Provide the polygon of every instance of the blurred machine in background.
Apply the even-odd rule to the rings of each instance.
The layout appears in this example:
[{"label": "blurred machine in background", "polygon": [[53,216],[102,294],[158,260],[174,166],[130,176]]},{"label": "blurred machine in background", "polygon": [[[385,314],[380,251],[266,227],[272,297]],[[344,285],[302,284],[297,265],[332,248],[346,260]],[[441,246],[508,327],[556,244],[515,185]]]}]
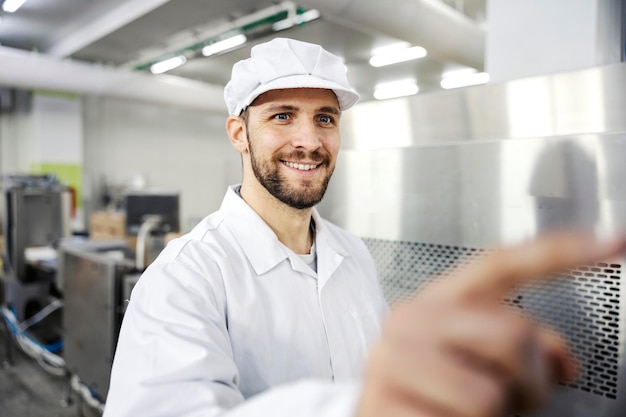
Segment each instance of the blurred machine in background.
[{"label": "blurred machine in background", "polygon": [[11,362],[12,341],[25,353],[35,359],[42,368],[52,374],[60,377],[65,375],[64,362],[60,355],[63,347],[62,321],[63,289],[59,279],[57,259],[57,248],[63,239],[69,238],[70,233],[71,191],[58,182],[54,176],[7,175],[2,178],[2,198],[0,216],[2,220],[1,235],[4,243],[0,258],[2,266],[0,275],[2,287],[0,305],[0,316],[10,338],[6,338],[8,363]]},{"label": "blurred machine in background", "polygon": [[141,270],[155,259],[170,237],[180,232],[180,218],[179,195],[175,193],[147,193],[128,193],[124,194],[125,229],[126,235],[131,237],[131,246],[135,246],[136,254],[136,267]]},{"label": "blurred machine in background", "polygon": [[[532,78],[418,97],[358,106],[342,117],[344,146],[325,199],[319,209],[326,218],[362,237],[376,260],[386,298],[392,304],[414,292],[452,266],[483,255],[497,246],[515,243],[554,229],[575,227],[590,230],[602,237],[626,233],[626,63],[588,70]],[[581,363],[579,380],[560,388],[548,408],[537,417],[622,417],[626,404],[625,326],[626,318],[624,258],[568,270],[550,282],[515,294],[508,302],[542,319],[564,334]]]},{"label": "blurred machine in background", "polygon": [[61,246],[59,253],[59,270],[65,277],[65,288],[66,296],[64,310],[64,358],[68,371],[79,376],[82,382],[90,388],[99,400],[103,402],[108,391],[110,372],[123,313],[132,288],[140,275],[141,270],[136,269],[134,253],[128,246],[125,240],[93,240],[85,242],[70,243]]},{"label": "blurred machine in background", "polygon": [[[68,188],[58,183],[53,176],[14,176],[4,176],[2,184],[2,203],[3,235],[5,251],[3,258],[3,277],[4,293],[3,304],[14,313],[18,321],[23,322],[39,313],[55,300],[61,298],[63,290],[58,278],[56,249],[62,240],[70,236],[70,222],[71,194]],[[47,339],[60,337],[60,327],[50,324],[50,328],[57,327],[50,332],[46,331],[42,338]]]},{"label": "blurred machine in background", "polygon": [[138,235],[142,226],[149,217],[158,216],[159,225],[159,230],[163,233],[176,232],[180,232],[180,222],[179,195],[175,193],[148,193],[128,192],[124,194],[123,206],[126,217],[125,222],[125,226],[127,235],[134,236]]},{"label": "blurred machine in background", "polygon": [[168,241],[180,232],[178,193],[126,193],[121,210],[92,213],[90,238],[72,237],[70,231],[70,191],[51,176],[6,176],[2,188],[3,249],[2,266],[2,316],[17,346],[37,360],[46,371],[67,378],[73,388],[95,409],[101,411],[108,391],[110,371],[123,314],[132,289],[143,270],[153,261]]},{"label": "blurred machine in background", "polygon": [[64,311],[64,357],[68,371],[79,376],[83,384],[89,387],[99,401],[104,401],[108,392],[110,372],[123,314],[132,289],[142,272],[156,257],[166,244],[168,240],[180,232],[179,197],[178,193],[157,193],[144,192],[124,194],[122,210],[97,212],[92,214],[92,229],[95,229],[89,241],[80,242],[72,241],[59,247],[59,273],[64,279],[65,304]]}]

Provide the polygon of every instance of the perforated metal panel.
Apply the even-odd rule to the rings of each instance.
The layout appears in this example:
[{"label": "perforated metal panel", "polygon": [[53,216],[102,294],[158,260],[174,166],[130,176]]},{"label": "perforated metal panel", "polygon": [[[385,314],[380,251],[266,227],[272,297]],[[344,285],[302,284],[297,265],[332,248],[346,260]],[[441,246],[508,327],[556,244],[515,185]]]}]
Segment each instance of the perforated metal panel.
[{"label": "perforated metal panel", "polygon": [[[611,399],[617,399],[619,362],[622,337],[620,303],[622,264],[599,263],[573,269],[544,283],[523,290],[505,301],[514,307],[525,310],[561,333],[567,340],[580,363],[581,371],[579,377],[570,387]],[[364,239],[377,264],[385,297],[391,305],[414,294],[423,284],[432,280],[451,267],[486,254],[486,249],[373,239]]]},{"label": "perforated metal panel", "polygon": [[427,282],[431,281],[451,267],[470,260],[485,253],[482,249],[430,244],[424,243],[395,241],[379,239],[363,239],[373,256],[378,269],[385,298],[390,305],[411,296]]}]

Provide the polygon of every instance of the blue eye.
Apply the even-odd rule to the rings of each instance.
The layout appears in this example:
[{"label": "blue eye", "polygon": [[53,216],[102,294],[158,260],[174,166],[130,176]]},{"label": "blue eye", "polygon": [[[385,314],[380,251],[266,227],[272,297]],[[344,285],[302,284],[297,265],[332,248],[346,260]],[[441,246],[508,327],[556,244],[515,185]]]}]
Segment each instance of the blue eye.
[{"label": "blue eye", "polygon": [[319,120],[321,123],[328,124],[333,123],[333,118],[327,115],[321,115],[320,117],[319,115]]},{"label": "blue eye", "polygon": [[278,120],[287,120],[289,119],[289,115],[286,113],[275,114],[274,118]]}]

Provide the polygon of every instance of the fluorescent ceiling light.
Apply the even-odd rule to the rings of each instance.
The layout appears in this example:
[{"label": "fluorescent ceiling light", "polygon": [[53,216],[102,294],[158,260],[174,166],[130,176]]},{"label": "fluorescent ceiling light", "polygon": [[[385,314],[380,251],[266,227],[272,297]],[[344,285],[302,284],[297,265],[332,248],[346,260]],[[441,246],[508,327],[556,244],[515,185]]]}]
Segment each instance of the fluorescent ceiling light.
[{"label": "fluorescent ceiling light", "polygon": [[482,72],[476,73],[455,75],[451,76],[451,75],[446,76],[441,80],[440,84],[442,88],[447,89],[451,89],[475,85],[486,84],[489,80],[489,73]]},{"label": "fluorescent ceiling light", "polygon": [[285,18],[287,19],[280,20],[272,24],[272,29],[275,31],[279,31],[284,30],[290,28],[294,26],[294,21],[290,18]]},{"label": "fluorescent ceiling light", "polygon": [[214,43],[206,46],[202,50],[202,54],[205,56],[210,56],[222,52],[243,44],[248,40],[244,34],[239,34],[234,36]]},{"label": "fluorescent ceiling light", "polygon": [[374,97],[379,100],[387,99],[405,96],[414,95],[418,93],[419,89],[417,85],[412,79],[408,81],[399,81],[381,84],[377,85],[374,92]]},{"label": "fluorescent ceiling light", "polygon": [[449,70],[442,73],[441,78],[442,79],[458,77],[462,77],[477,73],[478,71],[474,68],[468,67],[464,67],[466,68],[462,68],[453,70]]},{"label": "fluorescent ceiling light", "polygon": [[186,62],[186,58],[182,55],[171,58],[165,60],[154,64],[150,68],[151,74],[160,74],[169,71],[178,67],[182,65]]},{"label": "fluorescent ceiling light", "polygon": [[8,13],[12,13],[16,11],[24,4],[26,0],[5,0],[2,6],[3,10]]},{"label": "fluorescent ceiling light", "polygon": [[386,53],[400,50],[409,48],[411,46],[410,42],[402,41],[391,44],[388,44],[383,46],[377,47],[371,50],[370,56],[380,55]]},{"label": "fluorescent ceiling light", "polygon": [[379,67],[407,61],[422,58],[427,55],[427,51],[423,47],[417,46],[400,49],[392,49],[372,56],[369,61],[370,65],[375,67]]}]

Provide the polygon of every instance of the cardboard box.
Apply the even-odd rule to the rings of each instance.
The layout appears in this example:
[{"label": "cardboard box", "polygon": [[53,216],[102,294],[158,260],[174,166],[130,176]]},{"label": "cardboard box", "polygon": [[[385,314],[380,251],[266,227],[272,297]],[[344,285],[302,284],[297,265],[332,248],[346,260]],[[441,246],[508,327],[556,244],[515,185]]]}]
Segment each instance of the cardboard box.
[{"label": "cardboard box", "polygon": [[[90,216],[90,229],[89,238],[93,240],[121,239],[125,240],[129,248],[134,252],[136,251],[137,241],[137,236],[130,236],[126,234],[125,225],[125,213],[118,211],[110,211],[103,210],[93,212]],[[156,257],[167,243],[171,240],[182,235],[179,233],[169,233],[163,236],[147,240],[144,250],[145,255],[144,262],[145,266],[149,265]]]},{"label": "cardboard box", "polygon": [[126,237],[125,228],[125,213],[116,211],[109,211],[103,210],[93,212],[90,216],[90,239],[96,240],[115,239],[122,239]]}]

